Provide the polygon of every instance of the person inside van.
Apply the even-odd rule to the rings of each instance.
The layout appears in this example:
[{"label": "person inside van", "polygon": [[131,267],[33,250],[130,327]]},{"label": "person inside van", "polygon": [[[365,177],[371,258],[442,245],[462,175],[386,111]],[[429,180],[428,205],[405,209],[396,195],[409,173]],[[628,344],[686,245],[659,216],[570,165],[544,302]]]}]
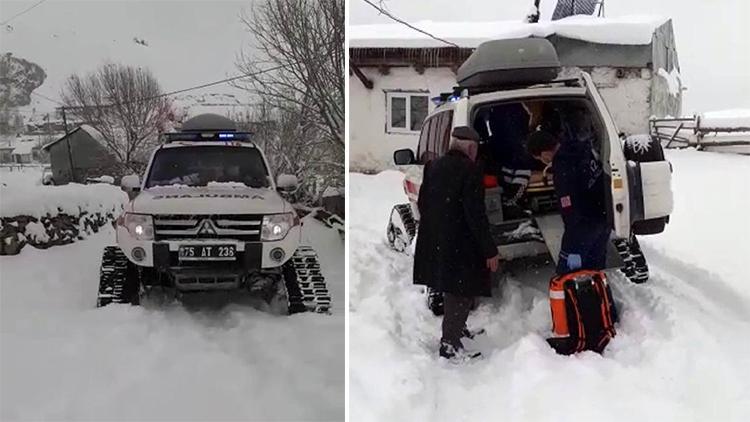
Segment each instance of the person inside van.
[{"label": "person inside van", "polygon": [[563,122],[559,133],[552,133],[548,130],[543,129],[532,132],[527,141],[527,149],[532,156],[552,169],[555,193],[564,224],[564,232],[556,271],[558,275],[567,274],[582,269],[600,270],[606,267],[606,251],[611,231],[607,216],[605,194],[605,179],[600,160],[594,148],[595,131],[583,114],[586,110],[578,110],[572,112]]},{"label": "person inside van", "polygon": [[519,203],[528,185],[535,162],[528,155],[524,147],[524,140],[528,137],[530,115],[521,103],[507,103],[493,106],[481,114],[479,124],[479,129],[486,141],[484,151],[485,164],[487,173],[496,175],[499,183],[503,190],[503,212],[506,219],[526,218],[528,214]]}]

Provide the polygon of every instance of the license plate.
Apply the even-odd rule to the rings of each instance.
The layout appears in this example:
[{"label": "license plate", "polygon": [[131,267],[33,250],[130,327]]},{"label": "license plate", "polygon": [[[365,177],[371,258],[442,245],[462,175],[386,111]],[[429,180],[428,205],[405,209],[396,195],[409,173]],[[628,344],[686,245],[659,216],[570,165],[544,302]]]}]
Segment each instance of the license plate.
[{"label": "license plate", "polygon": [[179,247],[178,255],[180,260],[191,261],[205,260],[218,261],[228,261],[235,260],[236,250],[235,245],[187,245]]}]

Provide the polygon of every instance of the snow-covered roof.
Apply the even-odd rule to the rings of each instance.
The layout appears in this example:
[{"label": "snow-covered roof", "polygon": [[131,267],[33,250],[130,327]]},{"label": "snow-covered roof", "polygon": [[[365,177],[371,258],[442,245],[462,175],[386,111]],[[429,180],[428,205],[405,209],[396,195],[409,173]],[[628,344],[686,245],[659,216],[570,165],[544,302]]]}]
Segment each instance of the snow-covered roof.
[{"label": "snow-covered roof", "polygon": [[26,155],[31,154],[33,149],[35,145],[35,142],[31,141],[33,142],[25,141],[27,142],[20,142],[16,144],[15,143],[15,148],[13,149],[12,154],[17,155]]},{"label": "snow-covered roof", "polygon": [[329,197],[339,196],[344,194],[344,189],[328,186],[323,193],[322,197],[324,198]]},{"label": "snow-covered roof", "polygon": [[[667,22],[669,18],[654,16],[640,15],[606,18],[578,15],[555,21],[544,21],[533,24],[517,21],[465,22],[442,22],[424,21],[414,22],[413,25],[435,36],[467,48],[475,48],[484,41],[502,39],[532,37],[548,37],[555,34],[562,37],[603,44],[628,45],[646,45],[651,43],[654,31]],[[445,43],[434,39],[398,23],[388,24],[353,25],[348,28],[349,48],[422,48],[447,47]]]},{"label": "snow-covered roof", "polygon": [[42,149],[47,150],[53,145],[59,142],[78,131],[81,130],[85,132],[95,140],[101,144],[101,145],[106,146],[106,140],[104,136],[98,130],[91,126],[87,124],[82,124],[72,131],[56,140],[53,141],[43,146]]},{"label": "snow-covered roof", "polygon": [[94,139],[98,142],[103,145],[107,142],[106,141],[103,135],[98,130],[91,126],[87,124],[83,124],[79,126],[79,128],[87,133]]},{"label": "snow-covered roof", "polygon": [[705,112],[701,114],[701,126],[711,128],[750,128],[750,109],[730,109],[726,110]]}]

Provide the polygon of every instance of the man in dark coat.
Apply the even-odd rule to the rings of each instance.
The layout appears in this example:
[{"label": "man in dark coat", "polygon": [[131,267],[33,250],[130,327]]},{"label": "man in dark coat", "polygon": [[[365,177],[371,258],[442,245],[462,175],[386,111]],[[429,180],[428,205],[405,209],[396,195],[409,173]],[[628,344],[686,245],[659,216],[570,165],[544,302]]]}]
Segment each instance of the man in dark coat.
[{"label": "man in dark coat", "polygon": [[467,334],[466,321],[475,297],[491,295],[490,271],[497,271],[499,257],[496,246],[491,236],[485,207],[482,175],[475,163],[479,137],[476,131],[469,127],[458,127],[453,130],[450,150],[443,156],[426,164],[418,201],[420,220],[415,255],[414,278],[415,284],[425,285],[444,294],[444,315],[440,353],[442,357],[460,360],[477,357],[481,354],[466,352],[460,339]]},{"label": "man in dark coat", "polygon": [[532,133],[529,138],[527,146],[529,153],[552,168],[554,185],[565,228],[557,268],[557,275],[570,273],[581,269],[600,270],[606,267],[606,251],[611,230],[606,211],[605,192],[606,184],[600,160],[593,149],[594,131],[587,125],[573,125],[565,122],[560,133],[555,135],[543,130]]}]

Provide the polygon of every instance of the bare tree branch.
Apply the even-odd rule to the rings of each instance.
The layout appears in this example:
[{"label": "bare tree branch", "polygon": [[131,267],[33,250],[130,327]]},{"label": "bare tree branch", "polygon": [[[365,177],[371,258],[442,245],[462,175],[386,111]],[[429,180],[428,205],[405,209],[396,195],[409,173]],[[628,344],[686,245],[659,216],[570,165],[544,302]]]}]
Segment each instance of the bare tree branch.
[{"label": "bare tree branch", "polygon": [[82,76],[75,74],[69,77],[61,93],[62,103],[70,109],[70,114],[89,124],[102,133],[107,148],[119,163],[121,169],[114,169],[115,173],[140,172],[145,166],[148,154],[157,145],[159,132],[164,131],[173,117],[170,99],[160,96],[162,92],[158,82],[149,70],[116,64],[105,64],[92,73]]},{"label": "bare tree branch", "polygon": [[282,107],[285,102],[315,110],[315,124],[321,128],[325,137],[333,148],[344,149],[344,33],[344,0],[275,0],[261,3],[251,8],[250,15],[243,13],[242,21],[253,35],[256,41],[253,49],[259,53],[252,56],[240,55],[237,65],[242,73],[251,74],[256,72],[260,63],[271,63],[283,67],[278,71],[250,77],[247,82],[236,82],[235,86],[250,90],[273,100],[276,106]]},{"label": "bare tree branch", "polygon": [[[345,37],[343,0],[268,0],[254,5],[248,13],[243,13],[241,19],[256,41],[249,50],[254,53],[239,52],[237,68],[249,78],[232,83],[237,87],[248,90],[263,99],[263,105],[256,109],[251,119],[254,123],[263,122],[261,130],[256,130],[256,139],[265,139],[263,147],[276,172],[295,174],[302,182],[298,200],[317,203],[327,186],[343,187],[344,155],[344,76],[344,45]],[[276,71],[258,74],[257,70],[270,64],[280,68]]]}]

